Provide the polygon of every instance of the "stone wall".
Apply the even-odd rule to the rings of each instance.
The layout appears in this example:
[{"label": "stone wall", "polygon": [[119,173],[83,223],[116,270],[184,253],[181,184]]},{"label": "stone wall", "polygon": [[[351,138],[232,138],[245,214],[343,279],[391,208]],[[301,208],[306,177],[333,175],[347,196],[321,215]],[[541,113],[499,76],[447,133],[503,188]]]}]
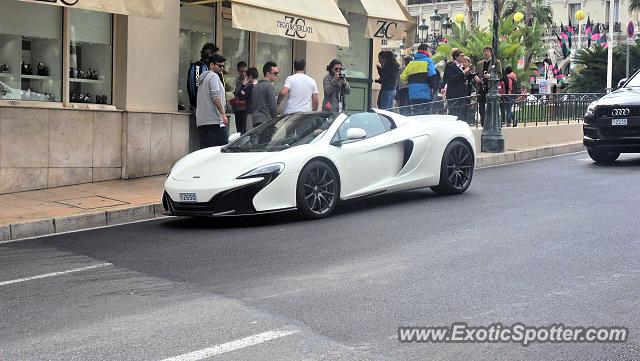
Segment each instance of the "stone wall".
[{"label": "stone wall", "polygon": [[122,178],[130,178],[167,173],[174,162],[188,152],[188,116],[184,114],[139,113],[115,111],[44,109],[16,107],[0,107],[0,194]]}]

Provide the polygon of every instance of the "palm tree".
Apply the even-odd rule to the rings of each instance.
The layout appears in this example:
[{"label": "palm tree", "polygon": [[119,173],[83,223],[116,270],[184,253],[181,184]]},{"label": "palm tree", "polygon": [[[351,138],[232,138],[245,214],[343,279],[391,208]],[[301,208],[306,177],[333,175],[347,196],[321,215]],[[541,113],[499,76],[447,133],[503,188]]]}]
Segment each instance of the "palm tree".
[{"label": "palm tree", "polygon": [[467,13],[468,23],[469,29],[473,28],[474,25],[473,20],[473,0],[465,0],[467,9]]},{"label": "palm tree", "polygon": [[607,49],[598,45],[592,48],[583,48],[578,51],[573,61],[582,68],[579,72],[571,77],[571,81],[566,91],[578,93],[603,92],[606,88],[607,68]]},{"label": "palm tree", "polygon": [[[532,19],[537,19],[539,24],[543,27],[550,28],[553,24],[553,12],[551,8],[545,0],[506,0],[503,10],[503,17],[505,18],[520,11],[525,13],[525,20],[528,25]],[[640,0],[631,0],[634,1],[640,1]]]},{"label": "palm tree", "polygon": [[629,7],[629,12],[631,12],[635,10],[640,10],[640,0],[630,0]]}]

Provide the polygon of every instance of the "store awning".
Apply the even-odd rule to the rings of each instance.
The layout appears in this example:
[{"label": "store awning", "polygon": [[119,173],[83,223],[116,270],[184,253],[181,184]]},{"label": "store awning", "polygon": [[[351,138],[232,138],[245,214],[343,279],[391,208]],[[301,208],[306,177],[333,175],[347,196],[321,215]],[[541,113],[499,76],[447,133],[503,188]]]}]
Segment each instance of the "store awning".
[{"label": "store awning", "polygon": [[367,16],[367,24],[365,36],[369,38],[374,38],[400,40],[404,37],[411,27],[415,26],[415,22],[413,18],[399,0],[360,0]]},{"label": "store awning", "polygon": [[21,1],[42,4],[54,5],[80,9],[135,16],[155,18],[162,18],[164,14],[164,0],[19,0]]},{"label": "store awning", "polygon": [[302,0],[273,0],[269,1],[259,0],[232,0],[232,25],[236,28],[287,37],[292,39],[339,45],[345,47],[349,45],[348,24],[337,5],[334,1]]}]

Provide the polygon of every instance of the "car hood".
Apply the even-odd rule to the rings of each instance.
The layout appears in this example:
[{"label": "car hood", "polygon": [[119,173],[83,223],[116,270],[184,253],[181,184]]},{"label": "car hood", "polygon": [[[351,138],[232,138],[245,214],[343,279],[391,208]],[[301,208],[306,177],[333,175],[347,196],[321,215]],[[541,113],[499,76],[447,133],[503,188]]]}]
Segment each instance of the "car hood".
[{"label": "car hood", "polygon": [[625,106],[638,105],[638,98],[640,95],[640,88],[636,87],[631,88],[622,88],[604,96],[597,101],[597,106]]},{"label": "car hood", "polygon": [[190,154],[181,159],[174,167],[171,172],[170,177],[176,180],[183,181],[215,181],[215,183],[224,183],[234,179],[260,166],[276,162],[269,159],[274,157],[274,153],[265,152],[243,153],[221,153],[219,147],[202,150]]}]

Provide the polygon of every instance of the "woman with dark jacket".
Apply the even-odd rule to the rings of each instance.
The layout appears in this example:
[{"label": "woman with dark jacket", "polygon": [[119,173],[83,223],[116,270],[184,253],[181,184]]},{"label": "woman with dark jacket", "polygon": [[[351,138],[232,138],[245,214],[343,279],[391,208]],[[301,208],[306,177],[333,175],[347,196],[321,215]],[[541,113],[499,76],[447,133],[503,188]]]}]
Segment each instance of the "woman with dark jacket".
[{"label": "woman with dark jacket", "polygon": [[465,65],[464,56],[463,51],[454,47],[451,51],[452,61],[446,64],[442,81],[443,86],[446,86],[446,97],[449,110],[449,114],[458,116],[460,120],[467,121],[467,111],[469,100],[468,95],[468,82],[473,78],[470,67]]},{"label": "woman with dark jacket", "polygon": [[330,111],[335,114],[338,114],[346,111],[345,95],[350,94],[350,86],[342,72],[343,68],[342,64],[338,59],[333,59],[327,67],[328,74],[323,78],[324,98],[322,104],[323,110]]},{"label": "woman with dark jacket", "polygon": [[377,103],[378,109],[388,109],[393,108],[393,100],[395,96],[399,75],[399,67],[400,67],[391,51],[381,51],[378,55],[378,60],[380,64],[377,68],[379,76],[375,81],[381,84],[381,89],[378,95]]}]

